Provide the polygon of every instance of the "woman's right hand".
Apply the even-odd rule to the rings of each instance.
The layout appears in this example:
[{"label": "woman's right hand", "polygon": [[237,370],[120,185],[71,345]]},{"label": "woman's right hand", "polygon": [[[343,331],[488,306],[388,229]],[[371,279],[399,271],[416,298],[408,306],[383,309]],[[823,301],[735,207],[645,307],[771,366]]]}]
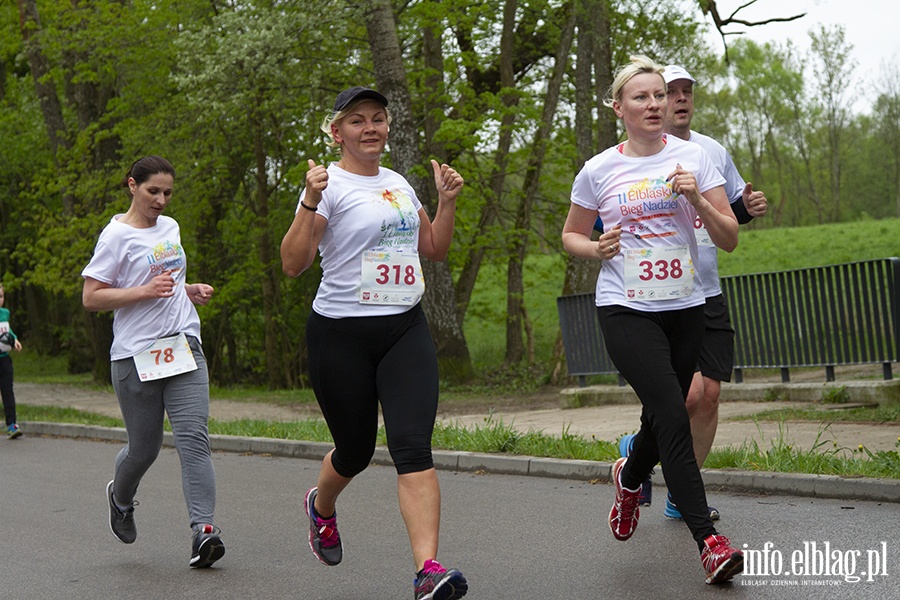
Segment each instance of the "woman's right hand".
[{"label": "woman's right hand", "polygon": [[175,280],[172,274],[175,270],[167,270],[153,277],[147,285],[149,287],[151,298],[166,298],[174,295],[175,284]]},{"label": "woman's right hand", "polygon": [[613,228],[601,235],[598,239],[598,253],[600,258],[608,260],[612,259],[620,251],[621,228],[621,224],[616,224]]},{"label": "woman's right hand", "polygon": [[322,192],[328,187],[328,174],[325,165],[316,165],[314,160],[308,158],[308,163],[309,169],[306,175],[306,191],[304,199],[304,203],[313,208],[315,208],[321,200]]}]

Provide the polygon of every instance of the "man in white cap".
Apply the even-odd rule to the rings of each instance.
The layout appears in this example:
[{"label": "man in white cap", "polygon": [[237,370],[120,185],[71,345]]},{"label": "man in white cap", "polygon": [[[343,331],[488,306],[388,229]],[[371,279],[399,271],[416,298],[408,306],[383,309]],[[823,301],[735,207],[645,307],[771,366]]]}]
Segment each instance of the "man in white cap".
[{"label": "man in white cap", "polygon": [[[717,430],[719,397],[722,381],[730,381],[733,366],[734,346],[734,331],[731,326],[728,311],[719,281],[716,247],[711,242],[705,228],[701,226],[696,232],[699,253],[698,264],[706,298],[706,330],[703,347],[687,400],[696,457],[701,468],[710,450]],[[694,78],[681,66],[671,65],[666,67],[663,76],[667,85],[668,106],[666,131],[670,134],[701,145],[712,158],[715,165],[726,180],[725,189],[733,210],[741,225],[767,213],[767,201],[763,192],[753,190],[752,183],[745,183],[738,172],[731,157],[725,148],[710,137],[691,131],[690,126],[694,110],[693,95]],[[679,518],[680,514],[667,498],[666,515]],[[711,508],[711,517],[718,518],[718,512]]]},{"label": "man in white cap", "polygon": [[[694,450],[700,468],[710,451],[717,429],[719,399],[722,381],[730,381],[733,367],[734,347],[734,331],[730,323],[727,306],[720,285],[718,271],[717,250],[702,223],[695,230],[699,253],[697,268],[704,288],[706,327],[703,347],[686,402],[690,416]],[[681,66],[668,65],[663,74],[667,87],[666,133],[699,144],[709,154],[718,170],[726,180],[725,190],[739,223],[744,224],[767,213],[767,203],[764,192],[753,190],[751,182],[745,183],[726,149],[714,139],[690,130],[694,110],[693,93],[694,78]],[[681,514],[668,496],[664,515],[671,518],[681,518]],[[624,436],[620,442],[620,451],[624,456],[630,450],[631,436]],[[643,484],[642,493],[649,504],[649,479]],[[710,506],[710,519],[719,519],[718,510]]]}]

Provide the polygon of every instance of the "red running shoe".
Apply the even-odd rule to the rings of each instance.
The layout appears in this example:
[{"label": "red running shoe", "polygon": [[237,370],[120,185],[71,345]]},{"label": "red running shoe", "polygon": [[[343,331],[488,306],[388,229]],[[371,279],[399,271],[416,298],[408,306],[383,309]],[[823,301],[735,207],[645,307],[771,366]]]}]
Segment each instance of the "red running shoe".
[{"label": "red running shoe", "polygon": [[701,552],[701,561],[706,572],[706,584],[712,584],[721,583],[729,580],[743,571],[744,557],[741,551],[731,546],[728,538],[718,534],[707,537],[704,541],[704,547]]},{"label": "red running shoe", "polygon": [[632,492],[622,487],[621,480],[621,472],[627,459],[622,457],[613,464],[612,475],[616,490],[616,498],[609,515],[609,523],[611,531],[617,540],[626,541],[631,537],[636,529],[640,513],[639,507],[641,494],[640,490]]}]

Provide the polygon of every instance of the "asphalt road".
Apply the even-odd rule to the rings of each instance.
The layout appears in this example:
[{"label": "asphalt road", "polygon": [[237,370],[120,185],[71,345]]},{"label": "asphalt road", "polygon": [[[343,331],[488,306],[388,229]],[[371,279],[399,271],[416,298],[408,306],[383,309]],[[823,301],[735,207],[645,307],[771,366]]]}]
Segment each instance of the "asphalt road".
[{"label": "asphalt road", "polygon": [[[142,483],[136,515],[138,542],[129,546],[118,542],[108,530],[105,488],[119,444],[28,436],[16,441],[0,440],[0,568],[3,596],[16,599],[65,600],[202,598],[340,600],[411,599],[413,571],[407,537],[398,511],[394,469],[374,466],[358,477],[342,497],[337,513],[345,546],[345,561],[335,568],[319,564],[309,551],[302,502],[304,491],[316,481],[317,461],[216,452],[214,458],[218,479],[218,521],[228,552],[213,569],[189,570],[190,538],[175,451],[166,447]],[[696,548],[683,523],[664,519],[659,502],[644,510],[636,535],[627,543],[615,542],[605,522],[614,491],[608,485],[530,477],[440,472],[444,503],[440,560],[463,571],[471,582],[468,598],[515,599],[607,598],[644,600],[660,598],[819,598],[883,600],[900,598],[900,508],[894,504],[770,496],[712,494],[709,501],[721,510],[720,531],[755,554],[756,571],[723,586],[705,586]],[[831,575],[818,570],[811,556],[827,556]],[[855,583],[846,580],[875,570],[880,574]],[[809,576],[786,574],[806,566]]]}]

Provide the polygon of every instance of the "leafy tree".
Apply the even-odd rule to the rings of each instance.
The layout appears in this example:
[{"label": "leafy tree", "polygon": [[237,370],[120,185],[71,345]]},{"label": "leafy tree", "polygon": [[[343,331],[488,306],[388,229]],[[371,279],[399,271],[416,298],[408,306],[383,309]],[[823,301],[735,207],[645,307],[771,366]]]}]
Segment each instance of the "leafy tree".
[{"label": "leafy tree", "polygon": [[882,62],[880,75],[875,86],[875,90],[878,95],[873,108],[873,117],[877,126],[876,131],[881,141],[878,148],[887,152],[878,151],[878,155],[886,157],[888,163],[886,171],[890,174],[889,185],[886,189],[886,196],[894,199],[895,216],[900,219],[900,71],[895,60]]},{"label": "leafy tree", "polygon": [[853,45],[846,42],[844,26],[827,27],[820,25],[818,29],[810,32],[811,49],[818,92],[814,97],[818,100],[824,122],[829,163],[828,174],[830,182],[833,220],[841,220],[841,188],[844,160],[849,144],[847,135],[849,122],[851,118],[851,107],[857,96],[853,75],[857,63],[851,56]]}]

